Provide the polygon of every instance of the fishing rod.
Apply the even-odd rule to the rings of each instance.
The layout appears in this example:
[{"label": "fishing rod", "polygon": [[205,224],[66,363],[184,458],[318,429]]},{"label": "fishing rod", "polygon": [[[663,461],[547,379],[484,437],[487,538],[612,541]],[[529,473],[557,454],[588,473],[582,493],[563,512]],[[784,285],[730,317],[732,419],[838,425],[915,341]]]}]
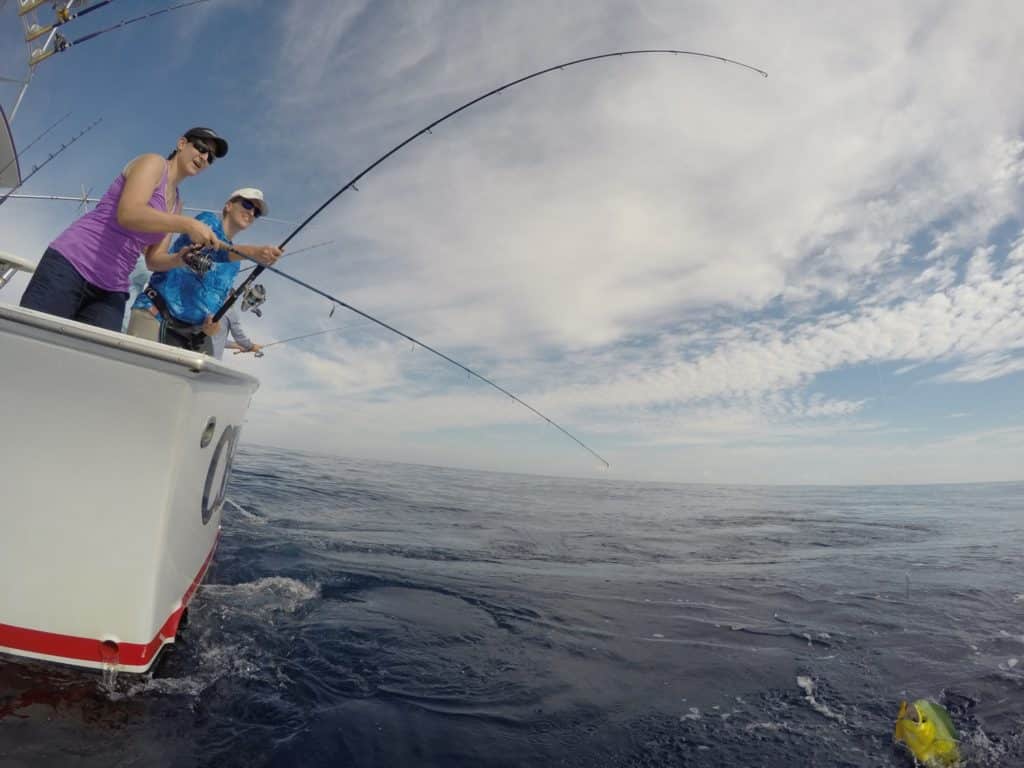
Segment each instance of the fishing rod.
[{"label": "fishing rod", "polygon": [[54,8],[56,16],[56,21],[49,25],[42,27],[34,24],[29,27],[25,42],[30,42],[80,17],[88,14],[114,1],[115,0],[100,0],[100,1],[77,12],[70,11],[71,2],[65,8]]},{"label": "fishing rod", "polygon": [[[496,389],[535,414],[564,434],[604,464],[605,468],[610,467],[609,462],[563,427],[511,392],[488,378],[431,346],[314,286],[276,268],[267,266],[266,268],[278,275],[327,299],[335,304],[351,311],[425,349]],[[242,254],[234,249],[228,248],[236,253]]]},{"label": "fishing rod", "polygon": [[[356,183],[380,164],[422,135],[431,132],[434,127],[474,105],[514,86],[557,70],[563,70],[571,66],[602,59],[642,54],[661,54],[684,55],[707,58],[748,69],[767,78],[767,72],[736,60],[707,53],[670,49],[641,49],[605,53],[573,60],[537,71],[506,83],[475,98],[452,110],[410,136],[371,163],[332,195],[302,222],[280,245],[281,250],[339,196],[350,188],[357,191]],[[255,268],[249,276],[232,291],[212,319],[218,321],[264,270],[261,264]]]},{"label": "fishing rod", "polygon": [[[53,49],[49,51],[44,51],[32,56],[30,62],[33,66],[55,54],[61,53],[74,46],[83,43],[96,37],[119,29],[134,23],[141,21],[172,11],[181,9],[201,3],[207,2],[211,0],[189,0],[132,18],[126,19],[108,27],[93,32],[72,40],[68,40],[58,31],[54,31]],[[87,9],[81,13],[84,13],[92,9]]]},{"label": "fishing rod", "polygon": [[[26,146],[21,151],[22,155],[26,152],[54,128],[73,113],[69,112],[49,126]],[[17,161],[17,152],[15,157],[2,168],[0,168],[0,177],[6,171]]]},{"label": "fishing rod", "polygon": [[255,356],[262,357],[262,351],[270,347],[291,342],[305,339],[350,328],[351,324],[328,329],[279,340],[261,345],[261,352]]},{"label": "fishing rod", "polygon": [[8,192],[0,198],[0,205],[7,201],[26,182],[40,170],[56,157],[73,144],[80,138],[91,130],[103,120],[99,118],[81,131],[65,144],[62,143],[60,148],[54,152],[49,154],[43,162],[38,165],[33,167],[32,171],[23,178],[20,184],[14,187]]}]

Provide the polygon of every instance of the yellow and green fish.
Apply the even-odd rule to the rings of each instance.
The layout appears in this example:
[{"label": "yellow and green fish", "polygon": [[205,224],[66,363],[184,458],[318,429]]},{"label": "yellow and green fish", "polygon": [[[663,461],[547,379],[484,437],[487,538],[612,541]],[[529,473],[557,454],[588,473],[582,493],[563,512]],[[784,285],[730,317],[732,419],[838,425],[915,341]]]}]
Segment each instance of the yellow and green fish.
[{"label": "yellow and green fish", "polygon": [[946,710],[938,704],[924,699],[916,700],[909,708],[906,701],[901,702],[900,708],[894,731],[894,740],[907,746],[917,761],[928,768],[948,768],[961,765],[956,731]]}]

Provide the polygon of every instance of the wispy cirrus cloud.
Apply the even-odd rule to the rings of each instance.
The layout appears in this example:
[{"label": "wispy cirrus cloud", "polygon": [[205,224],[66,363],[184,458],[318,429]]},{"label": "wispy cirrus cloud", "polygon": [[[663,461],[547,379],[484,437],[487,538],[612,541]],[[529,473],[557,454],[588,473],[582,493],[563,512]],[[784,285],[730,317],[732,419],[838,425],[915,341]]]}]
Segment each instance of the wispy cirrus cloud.
[{"label": "wispy cirrus cloud", "polygon": [[[971,457],[979,477],[1007,464],[971,437],[1022,418],[1012,386],[1021,376],[1024,247],[1018,237],[1024,220],[1024,100],[1015,95],[1024,10],[1007,1],[980,8],[943,2],[825,7],[807,0],[772,9],[713,3],[611,0],[566,7],[531,1],[505,5],[343,3],[325,15],[296,0],[267,4],[216,30],[232,67],[257,48],[259,66],[205,89],[224,96],[223,120],[237,122],[229,178],[265,180],[276,213],[299,220],[369,162],[446,111],[504,81],[563,60],[621,48],[674,47],[732,56],[770,71],[767,79],[713,61],[669,56],[615,59],[557,72],[482,103],[396,154],[325,211],[292,247],[332,238],[336,245],[281,266],[479,369],[584,435],[593,435],[629,474],[677,478],[678,467],[710,462],[687,477],[725,479],[730,466],[773,458],[779,477],[796,478],[812,466],[824,478],[883,477],[870,463],[903,461],[923,478],[925,454],[947,474],[958,450]],[[430,458],[502,467],[515,451],[502,438],[533,439],[534,417],[369,324],[273,350],[262,360],[233,360],[264,378],[247,433],[269,442],[303,441],[394,458]],[[292,285],[269,281],[272,301],[253,332],[265,341],[329,327],[327,304]],[[574,472],[573,452],[544,437],[515,467]],[[277,229],[262,221],[246,238],[276,237]],[[938,419],[962,438],[935,432]],[[818,453],[847,458],[828,465]]]}]

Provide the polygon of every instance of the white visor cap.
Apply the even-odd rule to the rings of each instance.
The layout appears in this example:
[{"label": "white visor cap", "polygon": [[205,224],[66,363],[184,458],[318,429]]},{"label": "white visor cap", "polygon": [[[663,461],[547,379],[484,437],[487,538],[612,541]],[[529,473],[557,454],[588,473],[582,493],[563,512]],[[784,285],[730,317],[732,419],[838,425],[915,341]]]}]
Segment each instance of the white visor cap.
[{"label": "white visor cap", "polygon": [[260,212],[264,216],[268,214],[269,208],[265,202],[263,194],[261,190],[254,188],[241,188],[236,190],[230,195],[229,200],[237,198],[243,198],[249,200],[257,206]]}]

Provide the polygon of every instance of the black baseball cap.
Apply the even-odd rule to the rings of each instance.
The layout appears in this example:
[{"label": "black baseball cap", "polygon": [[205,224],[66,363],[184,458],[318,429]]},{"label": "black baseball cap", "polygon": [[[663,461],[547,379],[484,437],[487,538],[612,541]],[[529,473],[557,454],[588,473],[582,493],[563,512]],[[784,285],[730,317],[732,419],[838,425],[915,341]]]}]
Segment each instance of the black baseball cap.
[{"label": "black baseball cap", "polygon": [[205,127],[193,127],[183,134],[186,139],[197,138],[212,143],[214,148],[214,156],[218,158],[224,157],[228,151],[228,145],[227,141],[219,136],[212,129]]}]

